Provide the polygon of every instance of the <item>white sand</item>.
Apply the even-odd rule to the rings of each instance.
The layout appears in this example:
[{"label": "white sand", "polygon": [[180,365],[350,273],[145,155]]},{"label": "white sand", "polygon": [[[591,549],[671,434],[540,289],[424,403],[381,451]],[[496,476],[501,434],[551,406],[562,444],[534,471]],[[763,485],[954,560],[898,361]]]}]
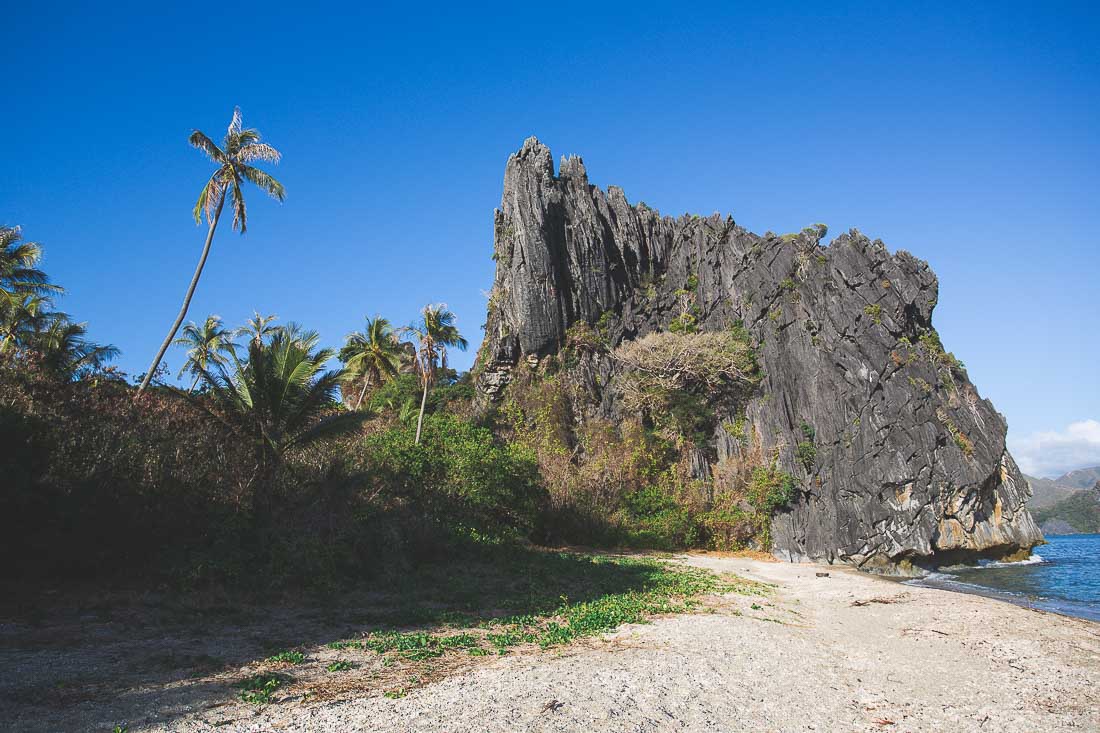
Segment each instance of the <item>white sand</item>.
[{"label": "white sand", "polygon": [[[397,700],[381,696],[382,690],[409,683],[410,669],[387,668],[374,652],[327,649],[324,643],[356,632],[306,609],[259,608],[252,621],[201,619],[195,625],[161,624],[138,602],[132,619],[124,603],[107,615],[90,611],[33,624],[17,621],[0,623],[0,729],[27,731],[107,731],[124,724],[128,733],[147,731],[583,731],[970,731],[999,732],[1100,731],[1100,624],[1022,608],[992,599],[897,583],[842,568],[787,564],[711,555],[689,555],[683,562],[775,584],[768,597],[732,594],[714,601],[713,613],[668,617],[554,651],[531,649],[500,658],[453,654],[439,660],[441,680],[418,687]],[[296,683],[277,692],[276,703],[258,708],[237,700],[235,684],[265,667],[263,645],[282,638],[306,652],[308,661],[291,669]],[[324,667],[337,659],[355,659],[355,670],[330,675]],[[193,671],[196,654],[218,659],[211,672]],[[306,698],[307,690],[321,696],[327,683],[332,699]]]},{"label": "white sand", "polygon": [[[696,555],[685,558],[688,563],[774,583],[778,586],[771,600],[736,597],[719,613],[676,617],[622,629],[608,639],[562,651],[502,658],[393,700],[379,697],[324,704],[278,705],[229,723],[218,730],[357,731],[1018,731],[1100,730],[1100,624],[1034,611],[986,598],[898,584],[845,569]],[[191,730],[208,729],[200,723],[175,722]],[[894,601],[853,606],[874,598]]]}]

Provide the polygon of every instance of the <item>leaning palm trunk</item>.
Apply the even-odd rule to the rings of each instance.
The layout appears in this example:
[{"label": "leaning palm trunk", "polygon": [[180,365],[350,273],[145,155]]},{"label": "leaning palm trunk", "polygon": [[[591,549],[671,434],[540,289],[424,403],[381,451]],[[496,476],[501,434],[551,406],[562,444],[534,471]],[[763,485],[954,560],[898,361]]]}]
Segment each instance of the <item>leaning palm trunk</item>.
[{"label": "leaning palm trunk", "polygon": [[192,278],[179,313],[171,329],[152,362],[137,391],[138,395],[147,387],[188,312],[189,306],[208,257],[211,247],[212,241],[225,200],[225,196],[221,194],[219,202],[209,226],[208,232],[199,262]]},{"label": "leaning palm trunk", "polygon": [[426,400],[429,388],[429,380],[425,377],[423,384],[423,388],[422,399],[420,407],[414,444],[418,445],[420,440],[422,428],[422,424],[425,412],[426,404]]},{"label": "leaning palm trunk", "polygon": [[366,393],[371,383],[370,375],[368,374],[364,379],[364,384],[362,389],[359,395],[355,406],[355,410],[359,410],[364,399]]}]

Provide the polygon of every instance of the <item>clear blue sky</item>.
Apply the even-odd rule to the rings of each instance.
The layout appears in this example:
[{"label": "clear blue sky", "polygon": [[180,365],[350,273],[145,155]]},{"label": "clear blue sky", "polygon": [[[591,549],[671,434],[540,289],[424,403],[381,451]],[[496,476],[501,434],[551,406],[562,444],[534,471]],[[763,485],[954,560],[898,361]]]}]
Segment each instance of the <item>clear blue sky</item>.
[{"label": "clear blue sky", "polygon": [[930,261],[941,280],[936,326],[980,388],[1009,419],[1013,436],[1064,429],[1070,422],[1100,418],[1100,266],[1096,257],[1100,217],[1100,13],[1092,3],[719,3],[711,7],[512,3],[485,10],[400,4],[390,10],[275,3],[246,6],[73,5],[23,2],[5,6],[4,112],[0,117],[0,222],[23,225],[26,237],[46,245],[46,269],[70,291],[62,307],[89,323],[94,338],[120,346],[125,371],[142,372],[179,304],[203,240],[189,213],[210,166],[185,140],[195,126],[220,139],[234,104],[286,157],[275,172],[289,192],[281,207],[252,191],[247,236],[221,230],[190,315],[197,320],[214,311],[235,324],[257,309],[315,326],[332,345],[373,312],[407,323],[426,302],[446,301],[476,346],[492,275],[492,219],[507,155],[534,133],[558,154],[581,154],[596,185],[616,184],[665,213],[726,211],[752,230],[792,231],[821,220],[836,234],[852,226]]}]

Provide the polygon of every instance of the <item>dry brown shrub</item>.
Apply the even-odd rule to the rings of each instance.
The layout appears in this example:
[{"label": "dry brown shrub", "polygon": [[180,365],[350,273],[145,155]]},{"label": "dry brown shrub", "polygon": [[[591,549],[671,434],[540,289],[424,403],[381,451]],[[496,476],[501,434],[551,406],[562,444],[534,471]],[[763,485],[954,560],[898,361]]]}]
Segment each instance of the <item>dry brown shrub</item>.
[{"label": "dry brown shrub", "polygon": [[707,395],[718,395],[733,388],[750,386],[756,382],[754,350],[750,344],[729,332],[655,332],[633,341],[625,342],[612,352],[612,357],[624,370],[624,377],[619,382],[625,409],[630,410],[654,409],[665,396],[679,392],[697,392]]}]

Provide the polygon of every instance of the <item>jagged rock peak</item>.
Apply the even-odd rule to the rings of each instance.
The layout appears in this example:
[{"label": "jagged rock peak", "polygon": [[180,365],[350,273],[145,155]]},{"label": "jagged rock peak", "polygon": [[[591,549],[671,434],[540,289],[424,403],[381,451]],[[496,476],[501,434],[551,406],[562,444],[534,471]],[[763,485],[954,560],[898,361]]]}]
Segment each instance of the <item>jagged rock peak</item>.
[{"label": "jagged rock peak", "polygon": [[[750,401],[716,416],[714,436],[700,449],[699,476],[730,461],[743,460],[748,446],[722,426],[743,419],[756,450],[777,455],[784,470],[800,479],[798,501],[772,520],[772,551],[783,557],[838,560],[866,567],[932,562],[967,554],[1007,555],[1025,551],[1043,538],[1024,505],[1031,493],[1005,446],[1006,422],[969,380],[964,368],[943,348],[931,323],[939,285],[927,263],[852,229],[823,247],[826,227],[818,223],[791,234],[753,234],[722,215],[664,217],[644,203],[631,206],[621,188],[590,186],[580,157],[565,158],[556,177],[550,150],[532,136],[507,161],[500,209],[495,212],[494,255],[497,265],[483,345],[476,369],[480,399],[488,406],[505,390],[513,371],[562,350],[570,327],[582,322],[598,328],[608,348],[669,328],[689,314],[694,329],[717,332],[741,321],[753,338],[764,377]],[[592,403],[577,412],[623,418],[614,383],[616,365],[608,358],[592,368],[586,389]],[[805,441],[803,425],[813,429],[816,460],[800,461],[794,448]]]}]

